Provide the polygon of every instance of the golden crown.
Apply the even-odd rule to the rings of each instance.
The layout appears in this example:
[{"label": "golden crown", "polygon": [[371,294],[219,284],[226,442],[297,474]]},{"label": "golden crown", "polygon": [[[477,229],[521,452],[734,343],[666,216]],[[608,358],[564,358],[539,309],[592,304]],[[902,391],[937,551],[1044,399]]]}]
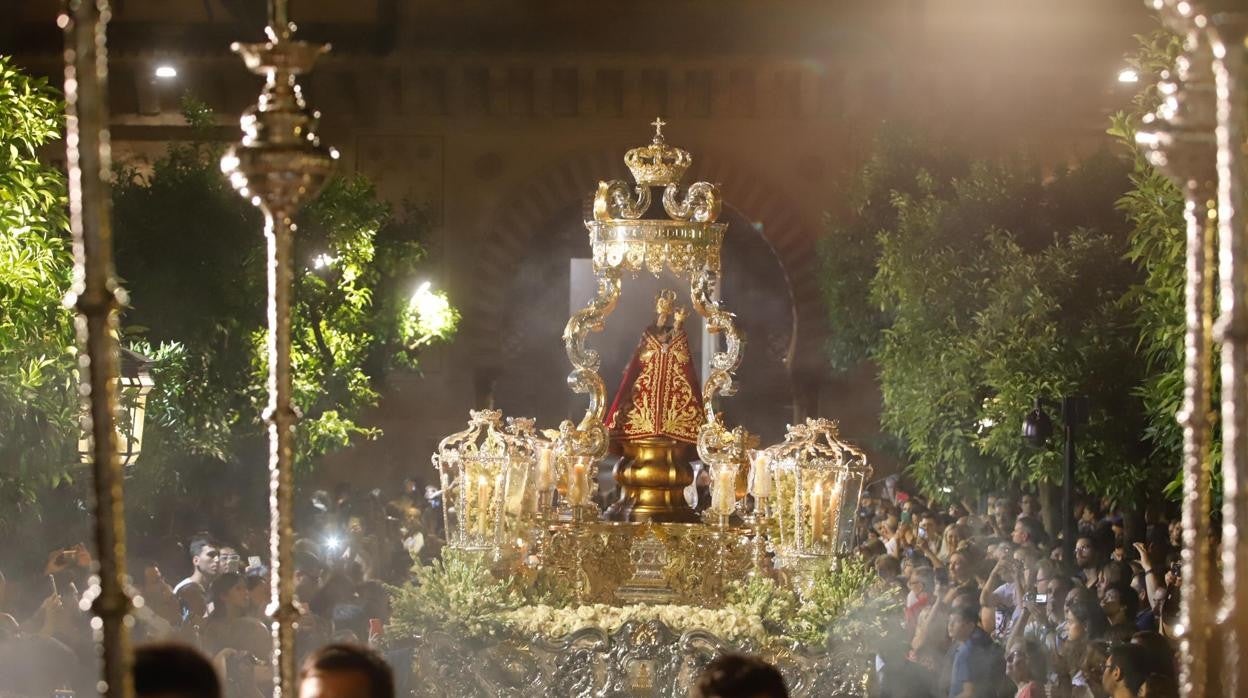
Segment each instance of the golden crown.
[{"label": "golden crown", "polygon": [[625,163],[632,173],[637,184],[643,186],[664,186],[678,183],[693,161],[688,151],[666,144],[661,128],[667,123],[659,118],[650,124],[656,127],[651,144],[629,150],[625,156]]}]

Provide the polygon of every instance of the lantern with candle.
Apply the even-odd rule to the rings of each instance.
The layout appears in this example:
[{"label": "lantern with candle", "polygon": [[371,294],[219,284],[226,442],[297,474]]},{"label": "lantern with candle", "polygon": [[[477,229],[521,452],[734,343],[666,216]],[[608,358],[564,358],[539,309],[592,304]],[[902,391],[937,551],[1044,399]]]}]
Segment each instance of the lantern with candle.
[{"label": "lantern with candle", "polygon": [[803,559],[826,557],[846,552],[852,544],[854,516],[863,485],[872,471],[862,450],[840,440],[836,423],[826,419],[807,419],[804,423],[790,426],[783,442],[756,455],[756,472],[751,484],[756,497],[768,498],[777,521],[776,537],[772,541],[779,565],[787,565]]},{"label": "lantern with candle", "polygon": [[509,419],[505,429],[501,412],[494,410],[472,410],[467,429],[444,438],[432,460],[440,475],[444,498],[443,512],[448,545],[455,549],[498,552],[503,540],[512,528],[507,519],[517,520],[529,513],[525,502],[528,489],[537,487],[531,476],[536,460],[532,419]]},{"label": "lantern with candle", "polygon": [[702,429],[699,438],[699,452],[708,468],[711,480],[711,502],[709,510],[715,522],[722,526],[729,524],[729,518],[737,512],[740,500],[744,493],[738,489],[738,480],[743,466],[747,463],[751,447],[757,445],[757,438],[740,426],[728,431],[716,422]]}]

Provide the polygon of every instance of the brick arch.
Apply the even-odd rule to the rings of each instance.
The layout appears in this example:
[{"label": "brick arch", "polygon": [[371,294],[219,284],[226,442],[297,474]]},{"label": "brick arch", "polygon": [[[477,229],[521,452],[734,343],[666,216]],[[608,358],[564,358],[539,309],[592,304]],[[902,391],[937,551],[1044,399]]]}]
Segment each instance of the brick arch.
[{"label": "brick arch", "polygon": [[[465,315],[467,333],[477,365],[488,371],[500,369],[498,329],[506,306],[507,281],[514,275],[517,262],[550,222],[574,206],[588,202],[600,180],[615,178],[630,179],[619,152],[591,151],[568,156],[529,179],[530,184],[503,201],[488,220],[477,255],[475,278],[491,280],[478,286]],[[726,204],[748,220],[763,224],[755,228],[773,250],[783,270],[793,310],[792,335],[787,360],[792,374],[807,375],[820,366],[824,322],[815,257],[815,228],[778,189],[767,182],[753,170],[700,148],[694,148],[696,164],[686,181],[706,180],[720,184]]]}]

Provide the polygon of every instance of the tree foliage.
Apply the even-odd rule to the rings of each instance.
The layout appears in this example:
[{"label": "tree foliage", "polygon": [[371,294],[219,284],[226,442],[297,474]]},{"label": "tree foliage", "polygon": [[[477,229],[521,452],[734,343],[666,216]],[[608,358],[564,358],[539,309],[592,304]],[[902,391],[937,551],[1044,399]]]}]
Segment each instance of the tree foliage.
[{"label": "tree foliage", "polygon": [[42,486],[55,485],[72,475],[79,416],[75,379],[75,349],[72,311],[63,304],[71,283],[72,260],[67,231],[65,183],[61,173],[39,162],[39,149],[59,138],[63,107],[57,93],[42,79],[30,78],[14,67],[10,59],[0,56],[0,529],[5,529],[17,512],[28,509]]},{"label": "tree foliage", "polygon": [[1142,409],[1132,391],[1142,378],[1133,316],[1122,300],[1139,276],[1127,259],[1127,226],[1113,204],[1127,187],[1125,164],[1103,152],[1048,178],[1022,163],[974,163],[923,144],[917,137],[886,135],[860,176],[850,217],[834,225],[821,246],[825,291],[837,339],[829,348],[834,369],[846,370],[868,357],[877,364],[884,403],[882,426],[903,442],[911,472],[922,487],[936,495],[990,490],[1008,481],[1045,482],[1061,478],[1056,450],[1031,451],[1020,440],[1021,421],[1036,396],[1082,393],[1092,395],[1093,413],[1080,441],[1081,483],[1091,491],[1118,496],[1132,491],[1150,475],[1138,442]]},{"label": "tree foliage", "polygon": [[[146,486],[166,488],[175,473],[184,489],[220,480],[223,466],[229,472],[253,471],[263,456],[263,428],[259,418],[266,401],[265,249],[261,213],[232,191],[217,167],[221,146],[200,141],[173,145],[149,168],[120,171],[113,199],[119,270],[133,300],[125,315],[128,335],[136,339],[135,348],[153,355],[158,388],[151,401],[147,447],[138,467],[148,469]],[[362,412],[378,402],[377,383],[387,370],[397,367],[415,368],[418,346],[452,336],[457,315],[430,331],[409,299],[425,252],[420,240],[429,227],[420,211],[409,210],[399,217],[376,196],[372,184],[360,175],[335,176],[297,219],[292,341],[293,395],[303,418],[299,423],[297,462],[306,467],[322,455],[380,432],[359,422]],[[192,100],[183,105],[192,126],[208,121],[206,110]]]},{"label": "tree foliage", "polygon": [[920,194],[923,187],[948,186],[954,177],[965,174],[968,164],[950,153],[928,145],[918,134],[903,127],[891,126],[876,140],[874,150],[853,184],[848,203],[849,216],[828,217],[826,234],[818,241],[822,286],[830,327],[836,328],[827,339],[826,352],[831,370],[838,373],[848,372],[867,360],[889,318],[885,310],[869,298],[871,282],[880,253],[878,233],[896,226],[898,212],[893,203],[894,193]]},{"label": "tree foliage", "polygon": [[[1135,134],[1144,116],[1157,108],[1161,98],[1155,85],[1162,71],[1171,68],[1182,46],[1178,37],[1160,30],[1152,35],[1138,37],[1140,48],[1131,61],[1146,86],[1134,97],[1131,110],[1114,115],[1109,131],[1129,152],[1133,160],[1130,189],[1119,201],[1120,208],[1132,224],[1129,257],[1142,270],[1143,278],[1131,290],[1127,300],[1135,310],[1141,350],[1148,371],[1136,390],[1145,407],[1148,420],[1145,433],[1155,461],[1177,464],[1182,460],[1182,429],[1176,418],[1182,402],[1184,384],[1185,280],[1185,243],[1182,193],[1168,178],[1149,163],[1135,141]],[[1220,456],[1220,438],[1214,434],[1214,473]],[[1176,477],[1169,490],[1176,494],[1181,481]]]},{"label": "tree foliage", "polygon": [[880,234],[881,253],[871,295],[892,316],[876,352],[884,398],[883,424],[906,442],[914,477],[928,489],[989,490],[1009,481],[1043,482],[1060,479],[1057,452],[1030,450],[1020,439],[1021,421],[1035,397],[1082,393],[1092,396],[1092,416],[1081,440],[1081,483],[1090,491],[1117,496],[1134,490],[1144,476],[1132,431],[1139,409],[1130,402],[1131,390],[1136,381],[1132,325],[1118,301],[1134,279],[1134,271],[1125,260],[1125,227],[1116,217],[1111,204],[1126,184],[1121,164],[1102,154],[1046,182],[1032,170],[1016,166],[975,164],[967,177],[953,181],[946,195],[927,185],[923,195],[895,194],[899,225]]}]

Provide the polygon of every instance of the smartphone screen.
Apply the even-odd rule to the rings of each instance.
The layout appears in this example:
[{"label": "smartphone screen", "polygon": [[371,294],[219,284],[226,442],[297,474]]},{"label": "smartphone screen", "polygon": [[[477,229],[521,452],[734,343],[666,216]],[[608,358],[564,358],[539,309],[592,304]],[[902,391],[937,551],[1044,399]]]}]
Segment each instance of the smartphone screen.
[{"label": "smartphone screen", "polygon": [[258,556],[249,556],[248,561],[248,567],[252,568],[261,566],[261,558]]}]

